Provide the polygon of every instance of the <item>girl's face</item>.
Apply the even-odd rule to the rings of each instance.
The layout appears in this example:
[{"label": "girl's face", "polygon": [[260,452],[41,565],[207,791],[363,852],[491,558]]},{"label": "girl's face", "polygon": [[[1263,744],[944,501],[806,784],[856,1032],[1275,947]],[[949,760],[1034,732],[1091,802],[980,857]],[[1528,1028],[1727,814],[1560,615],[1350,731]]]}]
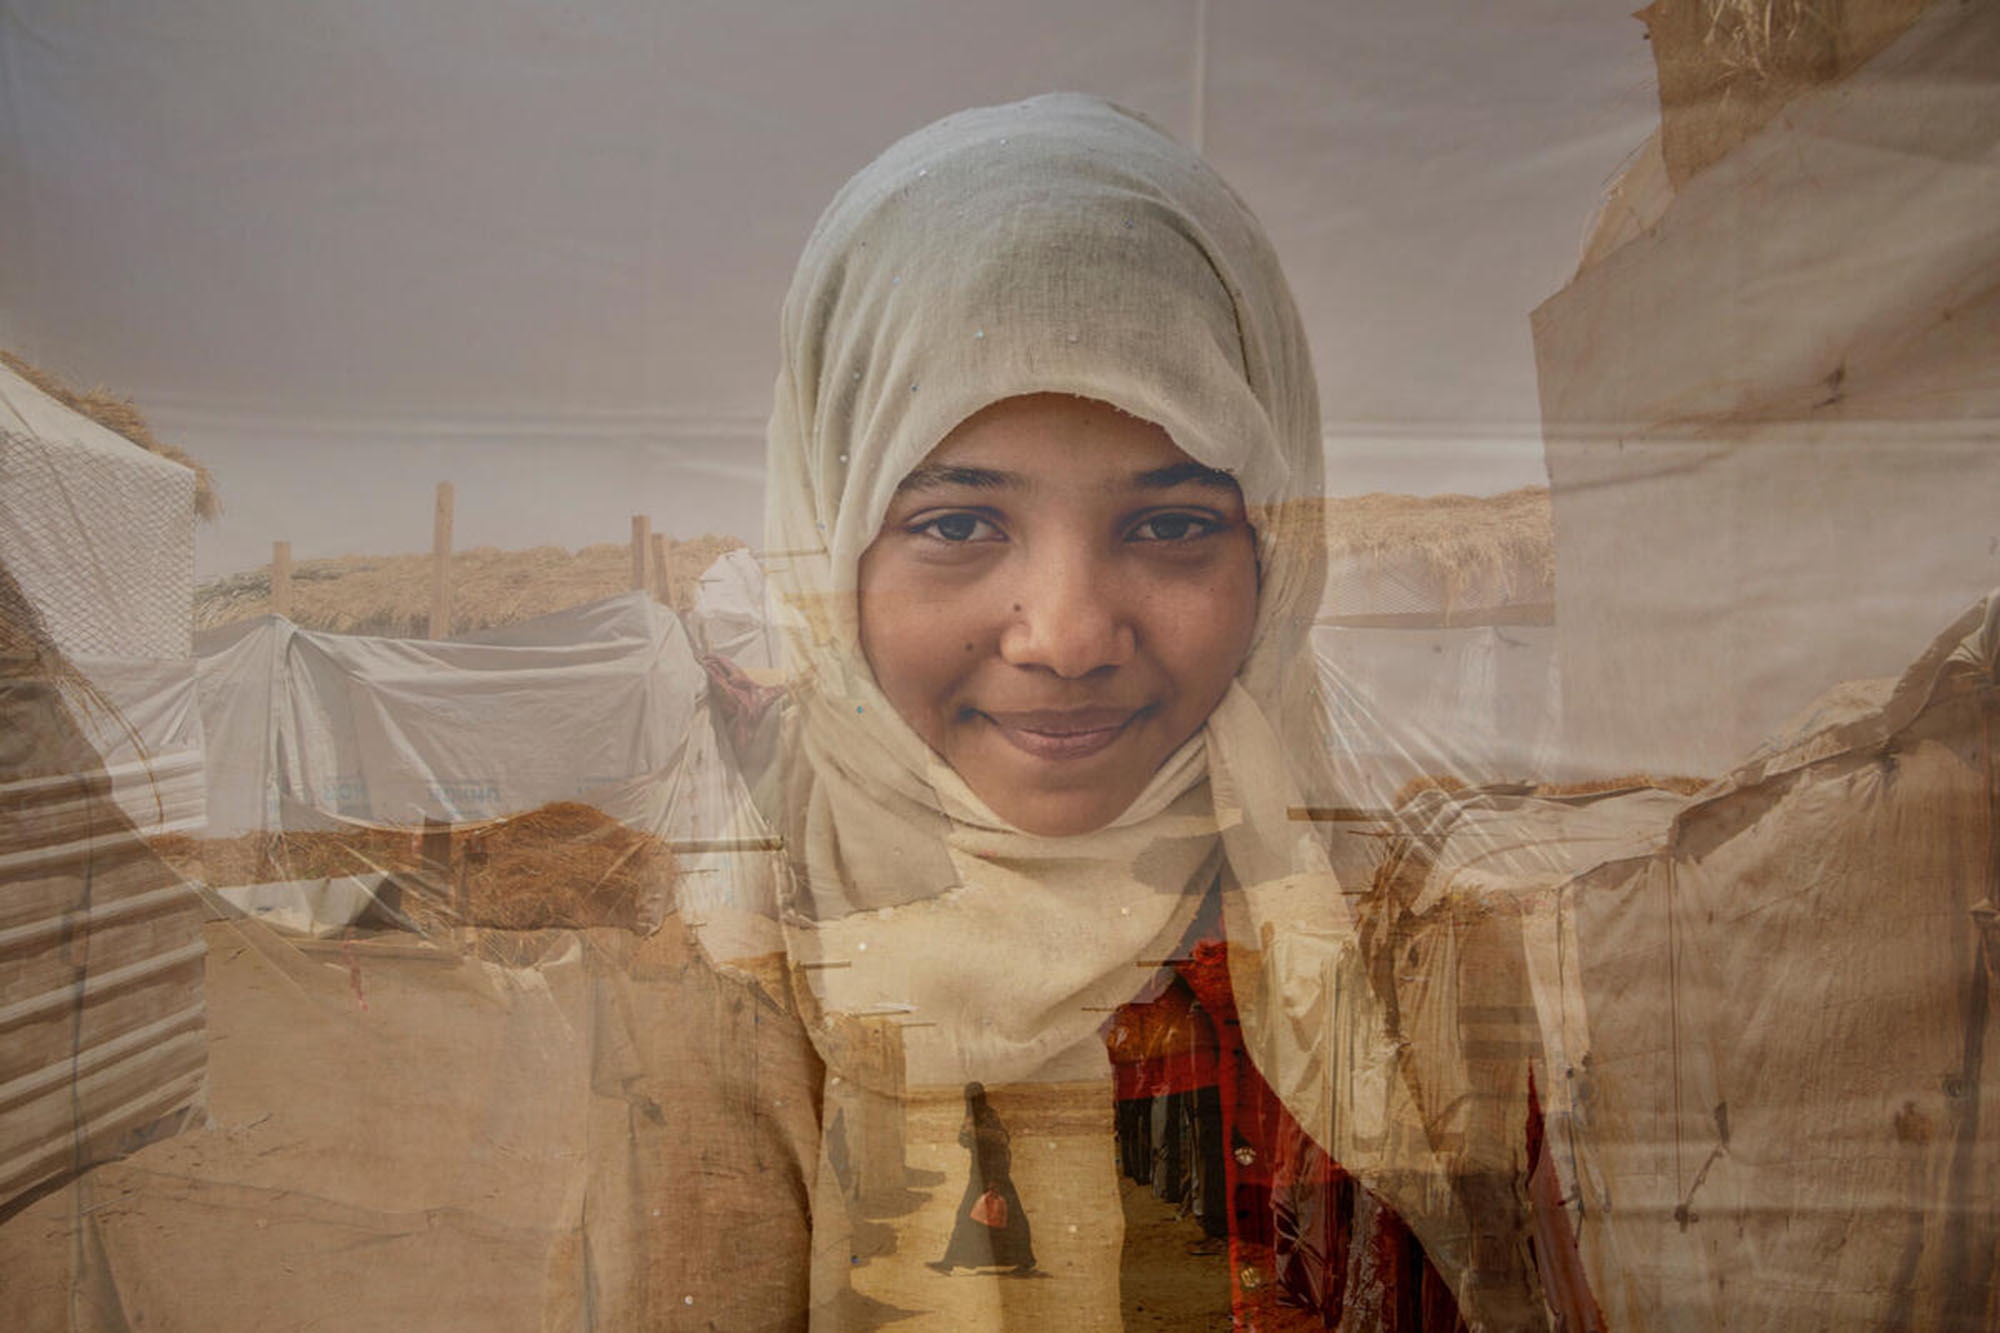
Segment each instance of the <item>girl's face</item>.
[{"label": "girl's face", "polygon": [[998,815],[1028,832],[1057,837],[1101,828],[1127,809],[1162,763],[1203,724],[1234,678],[1249,649],[1259,594],[1254,536],[1236,483],[1190,458],[1157,426],[1090,399],[1046,394],[1002,400],[962,422],[901,484],[859,570],[859,619],[862,650],[882,690],[900,714]]}]

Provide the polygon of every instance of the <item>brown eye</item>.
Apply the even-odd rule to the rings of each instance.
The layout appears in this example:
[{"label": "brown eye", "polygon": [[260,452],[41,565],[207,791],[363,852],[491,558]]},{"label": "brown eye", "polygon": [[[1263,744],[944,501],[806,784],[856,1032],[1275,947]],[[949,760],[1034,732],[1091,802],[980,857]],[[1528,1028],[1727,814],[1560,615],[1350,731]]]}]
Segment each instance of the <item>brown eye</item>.
[{"label": "brown eye", "polygon": [[975,514],[959,512],[946,514],[931,518],[913,526],[911,531],[948,543],[955,544],[994,540],[1000,536],[999,531],[988,521]]},{"label": "brown eye", "polygon": [[1204,537],[1217,530],[1220,525],[1212,519],[1189,513],[1165,513],[1149,517],[1132,530],[1131,539],[1141,541],[1179,542]]}]

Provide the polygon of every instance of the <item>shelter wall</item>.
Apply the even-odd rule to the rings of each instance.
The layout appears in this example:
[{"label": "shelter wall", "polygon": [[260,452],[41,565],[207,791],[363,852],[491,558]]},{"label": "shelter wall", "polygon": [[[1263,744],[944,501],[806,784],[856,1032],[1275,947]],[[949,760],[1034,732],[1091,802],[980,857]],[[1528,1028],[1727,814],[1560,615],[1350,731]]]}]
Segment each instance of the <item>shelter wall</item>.
[{"label": "shelter wall", "polygon": [[548,932],[539,965],[515,970],[415,944],[367,942],[310,953],[252,923],[212,923],[205,965],[214,1021],[212,1125],[101,1168],[0,1227],[0,1283],[18,1327],[230,1329],[320,1323],[327,1327],[523,1329],[786,1326],[805,1306],[806,1187],[817,1146],[821,1067],[798,1021],[744,984],[708,969],[677,922],[643,942],[618,931]]},{"label": "shelter wall", "polygon": [[1611,1328],[1992,1328],[2000,1171],[1990,1124],[2000,1101],[1990,1050],[2000,1031],[1987,997],[1992,978],[1975,917],[1993,886],[1993,696],[1989,638],[1977,688],[1933,702],[1906,725],[1885,727],[1873,743],[1845,746],[1830,727],[1804,748],[1824,758],[1767,764],[1682,815],[1660,856],[1588,876],[1567,892],[1589,1043],[1574,1112],[1549,1130],[1575,1182],[1578,1235]]},{"label": "shelter wall", "polygon": [[184,659],[190,654],[190,612],[193,588],[196,475],[190,468],[147,452],[56,402],[6,367],[0,367],[0,559],[39,614],[54,645],[67,656],[149,660]]},{"label": "shelter wall", "polygon": [[1690,183],[1652,230],[1585,270],[1533,317],[1557,532],[1557,625],[1565,687],[1565,754],[1583,768],[1716,773],[1834,682],[1891,672],[1949,611],[2000,580],[1989,501],[2000,487],[2000,230],[2000,85],[2000,10],[1941,6],[1851,79],[1801,98],[1785,116]]},{"label": "shelter wall", "polygon": [[0,367],[0,1209],[183,1123],[201,1105],[206,1064],[200,900],[150,849],[141,834],[191,830],[204,822],[202,751],[189,650],[196,479],[193,470],[147,452],[56,401],[7,367]]},{"label": "shelter wall", "polygon": [[1522,1121],[1539,1104],[1557,1186],[1538,1202],[1533,1243],[1547,1281],[1552,1238],[1563,1238],[1603,1318],[1571,1326],[1631,1329],[1991,1328],[1999,1311],[2000,1165],[1991,1126],[2000,1109],[1992,904],[2000,858],[1995,750],[2000,594],[1964,611],[1889,688],[1846,691],[1691,800],[1651,791],[1562,799],[1434,792],[1405,809],[1407,833],[1364,906],[1372,967],[1411,1055],[1405,1077],[1494,1271],[1528,1228],[1510,1178],[1481,1193],[1481,1172],[1510,1177]]},{"label": "shelter wall", "polygon": [[195,892],[150,852],[119,803],[117,776],[107,771],[52,680],[0,662],[0,964],[0,1209],[178,1124],[201,1105],[207,1056],[200,928],[204,913]]}]

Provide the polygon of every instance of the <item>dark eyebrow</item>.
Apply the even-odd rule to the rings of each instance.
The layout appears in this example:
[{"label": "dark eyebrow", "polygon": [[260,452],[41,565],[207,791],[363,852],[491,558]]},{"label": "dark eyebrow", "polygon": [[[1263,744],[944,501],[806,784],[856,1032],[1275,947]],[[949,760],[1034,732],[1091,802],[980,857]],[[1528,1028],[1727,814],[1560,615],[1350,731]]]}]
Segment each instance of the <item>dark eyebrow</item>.
[{"label": "dark eyebrow", "polygon": [[960,487],[988,490],[1022,486],[1025,480],[1017,474],[977,467],[924,464],[911,471],[896,488],[898,492],[951,487]]},{"label": "dark eyebrow", "polygon": [[1166,490],[1185,484],[1194,484],[1206,487],[1234,491],[1239,489],[1235,479],[1228,473],[1191,460],[1186,462],[1137,474],[1134,478],[1136,487],[1147,490]]},{"label": "dark eyebrow", "polygon": [[[1028,482],[1019,474],[980,467],[924,464],[911,471],[897,487],[898,493],[952,487],[988,490],[1024,487]],[[1237,481],[1228,473],[1191,460],[1135,474],[1131,480],[1136,488],[1146,490],[1168,490],[1186,484],[1231,491],[1238,491]]]}]

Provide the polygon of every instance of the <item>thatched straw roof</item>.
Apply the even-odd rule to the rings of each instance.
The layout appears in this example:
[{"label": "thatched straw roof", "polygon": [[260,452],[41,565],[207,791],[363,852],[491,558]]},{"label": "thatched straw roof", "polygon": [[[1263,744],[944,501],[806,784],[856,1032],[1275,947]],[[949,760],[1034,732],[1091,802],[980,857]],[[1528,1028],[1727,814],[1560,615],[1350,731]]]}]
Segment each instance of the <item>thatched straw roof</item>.
[{"label": "thatched straw roof", "polygon": [[53,373],[34,366],[13,353],[0,348],[0,363],[64,406],[123,437],[139,447],[191,469],[196,475],[196,512],[202,520],[214,519],[221,510],[211,474],[185,451],[154,436],[147,421],[131,399],[118,395],[101,385],[80,394]]},{"label": "thatched straw roof", "polygon": [[1330,498],[1325,503],[1328,548],[1331,558],[1376,567],[1413,562],[1449,588],[1494,573],[1552,584],[1554,576],[1554,537],[1550,498],[1547,488],[1529,487],[1485,497],[1450,494],[1423,496],[1381,492],[1354,497]]},{"label": "thatched straw roof", "polygon": [[[572,553],[555,545],[510,552],[485,546],[452,554],[452,635],[514,623],[591,602],[627,590],[631,584],[631,553],[627,543],[604,543]],[[292,621],[307,629],[398,637],[424,637],[428,632],[433,558],[427,554],[380,556],[352,556],[302,561],[292,566]],[[196,589],[194,623],[199,631],[270,613],[271,575],[267,567],[213,581]],[[668,601],[682,611],[691,606],[696,583],[716,558],[744,544],[733,537],[707,535],[668,543]]]}]

